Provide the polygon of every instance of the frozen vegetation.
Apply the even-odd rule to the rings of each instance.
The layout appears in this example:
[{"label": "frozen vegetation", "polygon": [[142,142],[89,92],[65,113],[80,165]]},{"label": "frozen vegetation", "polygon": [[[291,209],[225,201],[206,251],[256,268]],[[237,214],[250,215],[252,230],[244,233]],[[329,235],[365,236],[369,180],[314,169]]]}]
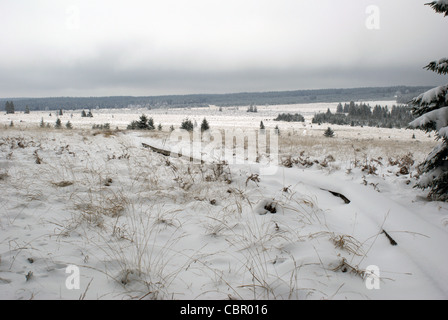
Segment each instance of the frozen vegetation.
[{"label": "frozen vegetation", "polygon": [[[419,130],[387,129],[331,125],[335,135],[331,140],[322,135],[329,125],[312,124],[311,120],[316,113],[336,110],[337,104],[258,106],[257,113],[247,113],[247,107],[185,109],[93,110],[93,117],[81,117],[81,110],[64,110],[61,129],[55,129],[56,111],[0,114],[0,299],[370,299],[448,299],[448,250],[448,206],[447,202],[427,201],[427,192],[414,188],[419,176],[418,165],[436,145],[434,138]],[[237,165],[216,160],[208,154],[197,154],[204,162],[194,163],[184,158],[170,157],[145,148],[143,144],[167,150],[173,147],[169,138],[171,125],[177,128],[187,118],[200,127],[205,116],[211,129],[258,129],[262,120],[268,130],[279,126],[279,168],[271,175],[262,175],[260,169],[273,158],[262,151],[255,161]],[[139,119],[144,114],[163,130],[125,130],[130,123]],[[79,267],[80,287],[69,291],[67,266]],[[306,122],[272,121],[281,113],[302,114]],[[371,279],[370,266],[377,267],[379,279]],[[65,128],[69,120],[73,129]]]}]

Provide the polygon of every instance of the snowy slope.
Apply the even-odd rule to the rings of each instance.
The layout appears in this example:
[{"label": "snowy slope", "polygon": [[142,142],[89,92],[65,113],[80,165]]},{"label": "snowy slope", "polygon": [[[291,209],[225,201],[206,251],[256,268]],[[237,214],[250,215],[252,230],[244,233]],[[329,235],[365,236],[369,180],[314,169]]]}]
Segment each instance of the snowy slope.
[{"label": "snowy slope", "polygon": [[[369,173],[349,155],[332,154],[336,159],[329,168],[322,164],[324,153],[312,167],[294,165],[290,168],[280,167],[274,176],[258,175],[264,162],[228,166],[217,163],[191,164],[188,160],[168,158],[142,147],[142,142],[169,149],[166,135],[131,132],[104,133],[87,130],[72,130],[8,129],[0,131],[0,299],[356,299],[448,299],[448,278],[444,270],[448,262],[448,203],[426,202],[424,192],[412,188],[415,178],[415,164],[408,173],[398,174],[401,166],[389,161],[375,162],[377,173]],[[369,290],[366,286],[364,269],[374,264],[380,271],[380,289]],[[66,287],[68,265],[76,265],[80,271],[80,289],[70,290]],[[426,150],[416,144],[414,158],[424,158]],[[393,246],[383,230],[399,245]],[[335,143],[344,143],[346,138],[339,138]],[[334,194],[344,195],[349,203]]]}]

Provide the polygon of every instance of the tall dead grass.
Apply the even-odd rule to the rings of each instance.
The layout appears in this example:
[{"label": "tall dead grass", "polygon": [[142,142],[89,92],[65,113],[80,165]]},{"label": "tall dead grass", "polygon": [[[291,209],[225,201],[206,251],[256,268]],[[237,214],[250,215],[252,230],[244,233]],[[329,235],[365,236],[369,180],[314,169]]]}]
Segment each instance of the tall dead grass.
[{"label": "tall dead grass", "polygon": [[332,139],[319,136],[295,135],[282,134],[279,139],[280,151],[281,155],[295,157],[303,153],[314,159],[320,159],[322,155],[326,156],[331,155],[337,160],[342,161],[351,161],[359,157],[376,158],[380,157],[389,158],[395,158],[403,156],[411,152],[417,160],[426,157],[427,153],[434,148],[434,141],[429,141],[421,142],[410,139],[401,141],[387,138],[381,139],[360,139],[340,138],[336,137]]}]

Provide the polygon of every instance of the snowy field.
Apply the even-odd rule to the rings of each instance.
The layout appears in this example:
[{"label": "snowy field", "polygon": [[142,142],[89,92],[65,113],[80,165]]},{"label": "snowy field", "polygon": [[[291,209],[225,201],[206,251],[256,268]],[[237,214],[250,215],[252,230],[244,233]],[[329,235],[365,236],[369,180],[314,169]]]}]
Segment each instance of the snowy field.
[{"label": "snowy field", "polygon": [[[131,121],[136,120],[143,114],[152,117],[157,125],[160,123],[167,129],[172,125],[178,127],[183,119],[188,118],[200,124],[205,116],[210,123],[214,127],[230,128],[234,127],[243,128],[258,128],[261,120],[267,120],[267,129],[271,124],[273,129],[278,123],[274,123],[272,119],[276,118],[279,113],[300,113],[310,122],[315,113],[322,112],[326,112],[329,107],[332,112],[336,112],[338,103],[317,103],[313,104],[286,105],[268,106],[257,106],[258,112],[254,113],[247,112],[248,106],[232,107],[224,107],[221,113],[218,107],[214,106],[207,108],[171,109],[155,109],[151,110],[146,108],[112,109],[102,109],[92,110],[94,118],[81,118],[81,110],[64,110],[64,114],[60,117],[63,124],[70,121],[75,128],[91,128],[93,124],[101,124],[108,123],[113,124],[113,128],[125,129]],[[33,127],[41,122],[42,117],[45,123],[49,123],[53,126],[57,118],[57,111],[45,111],[33,112],[27,115],[20,113],[5,115],[0,118],[0,124],[9,125],[12,120],[16,126],[25,128]],[[373,107],[377,104],[386,105],[390,108],[396,103],[393,101],[367,101],[363,103],[369,104]],[[90,110],[85,109],[86,113]]]},{"label": "snowy field", "polygon": [[[40,119],[54,127],[56,112],[52,111],[0,115],[0,299],[287,299],[448,299],[448,203],[426,201],[426,192],[413,188],[418,176],[416,167],[435,146],[434,139],[421,131],[333,126],[335,138],[324,138],[323,133],[327,125],[312,125],[310,121],[315,112],[335,111],[337,104],[258,107],[258,113],[246,113],[247,107],[218,109],[92,110],[94,118],[81,118],[81,111],[65,111],[61,118],[63,129],[39,128]],[[261,153],[259,161],[235,165],[205,159],[204,163],[193,163],[183,158],[167,157],[143,147],[142,143],[170,149],[169,126],[178,127],[186,117],[200,123],[205,116],[213,128],[258,128],[261,120],[269,128],[280,127],[279,150],[280,167],[271,175],[261,175],[260,170],[271,158]],[[162,124],[164,131],[144,132],[122,130],[143,113],[154,118],[155,125]],[[301,113],[308,120],[304,123],[288,123],[271,121],[282,112]],[[92,125],[110,123],[111,131],[92,130]],[[72,277],[70,265],[79,269],[79,289]],[[75,129],[64,129],[69,120]]]}]

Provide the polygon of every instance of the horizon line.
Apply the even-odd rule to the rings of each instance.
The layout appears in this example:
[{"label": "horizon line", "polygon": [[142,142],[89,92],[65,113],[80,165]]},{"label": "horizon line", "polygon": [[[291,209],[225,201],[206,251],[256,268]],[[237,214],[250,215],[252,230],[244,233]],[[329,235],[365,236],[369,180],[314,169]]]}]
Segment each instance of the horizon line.
[{"label": "horizon line", "polygon": [[93,96],[63,96],[65,95],[57,96],[33,97],[0,97],[0,100],[10,99],[14,100],[27,99],[45,99],[68,98],[118,98],[122,97],[141,98],[151,97],[155,98],[160,97],[172,97],[193,96],[197,96],[206,95],[211,96],[228,95],[251,94],[281,93],[294,92],[306,92],[330,90],[351,90],[385,88],[397,88],[402,87],[406,88],[433,87],[433,85],[394,85],[390,86],[369,86],[361,87],[339,88],[334,87],[334,88],[307,89],[285,90],[261,91],[244,91],[238,92],[216,93],[198,93],[176,94],[145,95],[115,95]]}]

